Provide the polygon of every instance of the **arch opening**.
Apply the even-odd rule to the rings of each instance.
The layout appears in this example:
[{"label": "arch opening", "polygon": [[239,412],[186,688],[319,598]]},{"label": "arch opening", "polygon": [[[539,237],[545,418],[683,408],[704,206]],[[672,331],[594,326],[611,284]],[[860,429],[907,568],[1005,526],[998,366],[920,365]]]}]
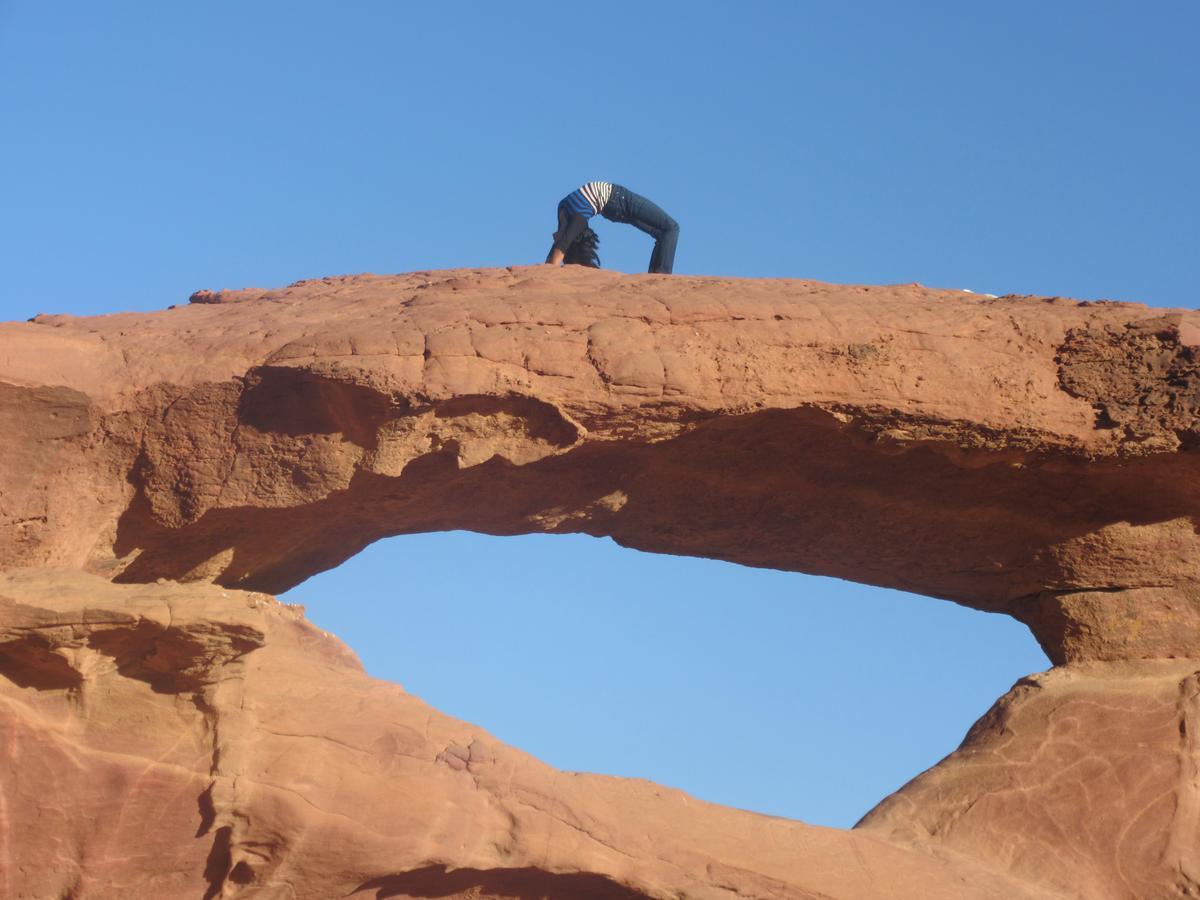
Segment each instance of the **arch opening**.
[{"label": "arch opening", "polygon": [[440,532],[389,538],[280,597],[306,606],[309,619],[342,638],[360,655],[370,675],[397,683],[435,708],[476,725],[557,768],[650,779],[717,803],[834,827],[850,827],[875,804],[956,748],[969,728],[1017,679],[1050,664],[1027,628],[1016,621],[917,595],[825,578],[696,558],[638,552],[584,534],[497,537],[467,532]]}]

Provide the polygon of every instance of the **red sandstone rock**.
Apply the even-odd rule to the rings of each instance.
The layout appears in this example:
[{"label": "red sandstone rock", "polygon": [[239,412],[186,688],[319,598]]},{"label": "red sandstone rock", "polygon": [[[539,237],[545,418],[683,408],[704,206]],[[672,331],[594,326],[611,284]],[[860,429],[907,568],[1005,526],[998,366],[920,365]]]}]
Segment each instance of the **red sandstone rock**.
[{"label": "red sandstone rock", "polygon": [[[1053,659],[1148,657],[1190,652],[1200,629],[1200,538],[1191,524],[1199,493],[1196,350],[1181,337],[1199,328],[1197,313],[1041,298],[993,298],[916,286],[864,287],[802,282],[644,276],[531,266],[523,269],[326,278],[280,290],[208,293],[199,303],[158,313],[82,318],[55,316],[0,327],[1,565],[70,565],[130,583],[166,578],[280,592],[385,535],[450,527],[497,533],[584,531],[647,550],[709,556],[902,588],[1014,615],[1032,624]],[[1135,591],[1170,589],[1156,629],[1108,645],[1093,623],[1123,617]],[[1090,616],[1088,640],[1063,641],[1072,612],[1097,605],[1056,599],[1091,594],[1114,616]]]},{"label": "red sandstone rock", "polygon": [[[538,268],[319,279],[276,291],[199,292],[191,305],[157,313],[0,324],[0,568],[31,570],[5,577],[0,590],[1,889],[20,897],[342,896],[357,887],[376,897],[1075,897],[1090,900],[1200,896],[1194,697],[1200,654],[1197,313],[1042,298],[993,298],[922,288],[649,276]],[[970,732],[961,750],[881,804],[850,834],[717,808],[649,784],[556,772],[362,674],[347,651],[257,590],[283,590],[388,534],[445,528],[605,533],[630,546],[831,575],[922,592],[1022,618],[1061,667],[1020,685]]]},{"label": "red sandstone rock", "polygon": [[915,848],[955,848],[983,862],[1073,896],[1093,899],[1191,897],[1200,889],[1200,787],[1197,736],[1200,731],[1200,660],[1156,660],[1072,665],[1023,679],[973,728],[958,751],[884,801],[861,822],[858,828]]},{"label": "red sandstone rock", "polygon": [[4,766],[0,896],[23,900],[70,896],[98,900],[138,898],[273,897],[320,900],[334,897],[633,898],[923,898],[1020,900],[1058,896],[948,851],[904,849],[869,834],[838,831],[716,806],[649,782],[556,771],[472,726],[441,715],[395,685],[370,679],[341,642],[304,622],[302,611],[264,595],[199,585],[114,585],[81,573],[43,570],[0,576],[0,735]]}]

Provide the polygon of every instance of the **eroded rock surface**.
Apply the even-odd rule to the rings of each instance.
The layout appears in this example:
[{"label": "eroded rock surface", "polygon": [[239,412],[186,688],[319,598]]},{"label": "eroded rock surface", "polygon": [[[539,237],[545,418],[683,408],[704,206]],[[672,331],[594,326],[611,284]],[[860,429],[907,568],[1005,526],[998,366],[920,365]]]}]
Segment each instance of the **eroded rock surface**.
[{"label": "eroded rock surface", "polygon": [[115,585],[79,572],[40,570],[0,576],[0,735],[4,769],[0,896],[15,898],[114,898],[284,897],[323,900],[334,897],[550,897],[556,900],[662,898],[896,898],[1028,900],[1057,896],[951,852],[906,849],[866,833],[845,832],[719,807],[649,782],[556,771],[472,726],[439,714],[395,685],[369,679],[347,647],[305,622],[301,611],[261,594],[203,585]]},{"label": "eroded rock surface", "polygon": [[909,847],[957,848],[982,861],[1074,896],[1090,898],[1194,897],[1200,895],[1200,747],[1200,659],[1079,664],[1024,678],[971,729],[959,750],[882,802],[858,826]]},{"label": "eroded rock surface", "polygon": [[[72,565],[127,583],[166,578],[280,592],[385,535],[456,527],[488,532],[583,531],[635,547],[843,577],[942,597],[1027,620],[1054,660],[1174,656],[1198,644],[1200,540],[1191,522],[1200,493],[1196,453],[1200,319],[1195,313],[1028,297],[991,298],[915,286],[859,287],[806,282],[639,276],[536,268],[327,278],[279,290],[208,293],[167,312],[83,318],[52,316],[0,327],[1,565]],[[1089,605],[1055,599],[1091,595],[1101,607],[1137,609],[1149,589],[1170,591],[1157,628],[1108,638]],[[1086,625],[1070,617],[1089,607]]]},{"label": "eroded rock surface", "polygon": [[[22,897],[798,897],[1068,897],[1092,900],[1198,896],[1197,676],[1200,671],[1200,538],[1197,534],[1200,315],[1035,296],[995,298],[921,288],[651,276],[535,268],[316,279],[275,291],[203,292],[166,312],[0,324],[0,569],[15,570],[0,581],[0,894]],[[973,728],[959,751],[882,803],[850,834],[719,808],[647,783],[557,772],[363,674],[349,651],[261,591],[281,591],[389,534],[455,528],[502,534],[538,531],[610,535],[628,546],[843,577],[928,594],[1025,620],[1058,668],[1022,682]]]}]

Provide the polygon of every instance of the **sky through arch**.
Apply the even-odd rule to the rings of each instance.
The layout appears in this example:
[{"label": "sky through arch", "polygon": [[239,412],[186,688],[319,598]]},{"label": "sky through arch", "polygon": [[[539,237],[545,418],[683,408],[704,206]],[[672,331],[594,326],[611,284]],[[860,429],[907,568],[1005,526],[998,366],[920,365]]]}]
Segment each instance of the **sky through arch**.
[{"label": "sky through arch", "polygon": [[395,681],[444,713],[464,719],[559,768],[650,779],[689,791],[703,799],[826,825],[848,827],[880,799],[954,749],[971,723],[1020,677],[1050,665],[1025,626],[1006,616],[983,613],[940,600],[825,578],[692,558],[644,553],[584,535],[487,536],[464,531],[387,538],[281,596],[306,605],[309,619],[350,643],[374,677]]}]

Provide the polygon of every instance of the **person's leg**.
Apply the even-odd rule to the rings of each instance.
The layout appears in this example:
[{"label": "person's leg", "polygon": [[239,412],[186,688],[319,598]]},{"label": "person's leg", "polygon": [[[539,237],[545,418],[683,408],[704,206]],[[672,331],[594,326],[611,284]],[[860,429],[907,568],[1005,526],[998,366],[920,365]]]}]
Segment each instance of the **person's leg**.
[{"label": "person's leg", "polygon": [[653,273],[672,274],[679,231],[679,224],[663,210],[651,201],[644,197],[626,189],[627,216],[625,220],[655,239],[655,246],[650,259],[649,271]]},{"label": "person's leg", "polygon": [[656,242],[649,269],[650,273],[672,274],[679,232],[679,225],[671,218],[669,223]]}]

